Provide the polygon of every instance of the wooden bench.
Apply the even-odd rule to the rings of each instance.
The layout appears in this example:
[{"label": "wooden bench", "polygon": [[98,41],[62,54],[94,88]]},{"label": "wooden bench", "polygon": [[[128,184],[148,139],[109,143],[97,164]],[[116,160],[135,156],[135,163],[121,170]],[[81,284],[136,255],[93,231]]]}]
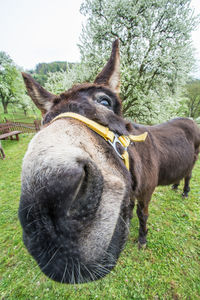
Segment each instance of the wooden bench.
[{"label": "wooden bench", "polygon": [[7,122],[5,123],[0,124],[0,140],[7,139],[10,137],[11,140],[13,140],[13,136],[17,137],[16,138],[16,140],[19,140],[19,134],[23,132],[22,131],[16,130],[12,130],[13,125],[11,123]]},{"label": "wooden bench", "polygon": [[13,125],[11,123],[8,122],[0,124],[0,152],[3,159],[5,158],[5,154],[1,144],[1,140],[4,140],[10,138],[12,141],[14,136],[17,138],[15,138],[18,142],[19,140],[19,134],[23,132],[22,131],[16,130],[11,130],[13,129]]},{"label": "wooden bench", "polygon": [[16,140],[19,140],[19,134],[23,132],[21,131],[10,131],[12,132],[5,133],[0,135],[0,140],[7,139],[8,137],[12,138],[10,139],[13,140],[13,136],[16,136]]}]

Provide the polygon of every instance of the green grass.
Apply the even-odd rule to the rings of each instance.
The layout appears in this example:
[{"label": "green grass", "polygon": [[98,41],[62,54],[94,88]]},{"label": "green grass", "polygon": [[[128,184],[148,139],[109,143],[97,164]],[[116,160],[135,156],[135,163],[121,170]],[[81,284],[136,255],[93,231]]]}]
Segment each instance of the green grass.
[{"label": "green grass", "polygon": [[50,280],[42,274],[34,260],[27,252],[22,242],[22,233],[17,214],[20,192],[20,176],[22,160],[31,136],[25,135],[20,135],[20,141],[2,141],[6,156],[6,160],[0,160],[0,285],[1,299],[81,299],[189,299],[200,299],[200,160],[196,165],[191,183],[191,191],[188,199],[182,199],[181,194],[182,186],[176,193],[168,187],[158,187],[150,204],[148,246],[146,250],[139,251],[137,247],[138,223],[135,211],[130,230],[130,235],[124,251],[122,253],[115,269],[105,278],[96,282],[77,286],[63,285]]},{"label": "green grass", "polygon": [[41,112],[40,114],[39,110],[35,109],[35,112],[29,109],[26,115],[24,113],[22,109],[17,108],[13,105],[9,105],[8,108],[8,113],[4,114],[2,106],[0,104],[0,123],[5,122],[5,120],[21,122],[30,123],[34,121],[36,119],[41,119]]}]

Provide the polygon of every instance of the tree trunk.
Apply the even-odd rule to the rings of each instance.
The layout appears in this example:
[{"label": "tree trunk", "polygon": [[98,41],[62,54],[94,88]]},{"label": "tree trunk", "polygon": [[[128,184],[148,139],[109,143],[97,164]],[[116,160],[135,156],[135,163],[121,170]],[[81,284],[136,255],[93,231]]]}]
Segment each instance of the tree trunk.
[{"label": "tree trunk", "polygon": [[7,114],[8,112],[8,108],[7,110],[8,104],[9,103],[3,102],[2,101],[4,112],[4,114]]}]

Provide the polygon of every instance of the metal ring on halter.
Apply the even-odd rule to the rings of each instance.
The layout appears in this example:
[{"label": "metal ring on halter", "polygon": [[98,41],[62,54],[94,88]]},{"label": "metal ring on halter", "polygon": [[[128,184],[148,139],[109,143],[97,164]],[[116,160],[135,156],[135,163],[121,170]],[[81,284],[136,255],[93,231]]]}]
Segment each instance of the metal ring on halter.
[{"label": "metal ring on halter", "polygon": [[114,133],[114,137],[113,141],[108,140],[108,142],[114,149],[118,156],[122,159],[123,159],[122,154],[121,155],[117,148],[117,144],[120,144],[123,148],[125,152],[127,149],[127,147],[124,147],[124,146],[119,139],[119,135],[115,134]]}]

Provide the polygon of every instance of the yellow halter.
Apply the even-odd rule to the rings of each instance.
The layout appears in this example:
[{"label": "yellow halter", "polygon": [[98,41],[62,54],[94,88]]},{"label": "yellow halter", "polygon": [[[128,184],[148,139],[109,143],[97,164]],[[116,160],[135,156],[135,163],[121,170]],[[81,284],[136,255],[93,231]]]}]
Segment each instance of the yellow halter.
[{"label": "yellow halter", "polygon": [[[118,156],[124,160],[124,163],[128,170],[129,170],[129,155],[127,149],[127,148],[130,144],[131,141],[136,142],[143,142],[145,141],[148,134],[147,132],[142,133],[144,134],[138,135],[132,135],[126,136],[124,135],[120,136],[112,131],[109,130],[109,128],[99,124],[83,116],[76,113],[71,112],[67,112],[59,115],[52,120],[51,123],[59,119],[64,118],[71,118],[76,119],[87,125],[88,127],[97,133],[101,136],[108,142],[109,142],[114,149]],[[121,145],[124,149],[124,153],[121,155],[117,149],[116,144],[117,146],[117,143]]]}]

